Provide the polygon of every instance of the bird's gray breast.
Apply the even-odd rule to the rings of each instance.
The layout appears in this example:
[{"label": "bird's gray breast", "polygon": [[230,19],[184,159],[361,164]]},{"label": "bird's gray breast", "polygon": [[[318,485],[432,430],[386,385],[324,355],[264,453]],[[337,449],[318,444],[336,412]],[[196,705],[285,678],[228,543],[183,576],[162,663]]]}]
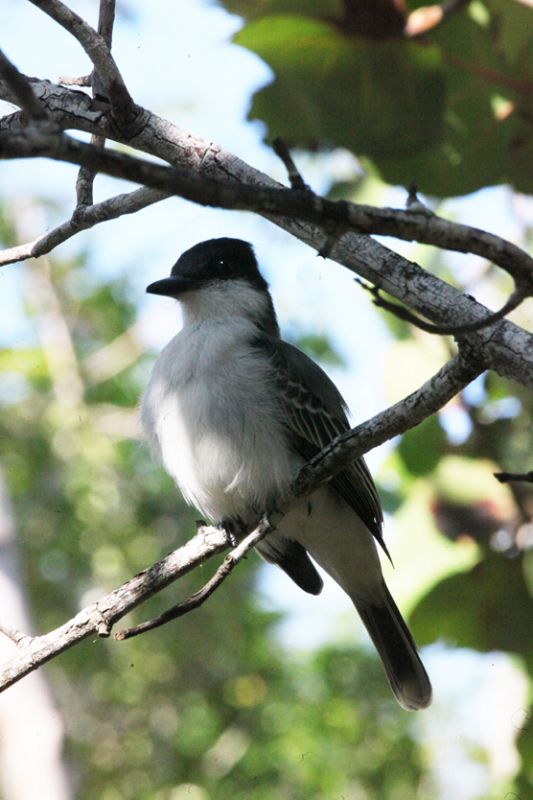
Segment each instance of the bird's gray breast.
[{"label": "bird's gray breast", "polygon": [[165,348],[156,363],[142,402],[142,421],[149,440],[161,459],[165,468],[175,480],[186,500],[212,520],[219,521],[226,517],[240,517],[252,523],[272,499],[287,487],[295,467],[288,444],[277,398],[275,377],[268,356],[252,345],[248,332],[226,322],[190,326],[179,333]]}]

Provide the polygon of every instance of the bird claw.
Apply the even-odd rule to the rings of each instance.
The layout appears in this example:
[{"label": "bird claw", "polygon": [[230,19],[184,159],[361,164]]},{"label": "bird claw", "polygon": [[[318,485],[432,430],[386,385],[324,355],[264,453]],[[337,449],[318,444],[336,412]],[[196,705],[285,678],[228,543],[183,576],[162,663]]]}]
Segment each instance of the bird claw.
[{"label": "bird claw", "polygon": [[223,530],[228,534],[230,545],[234,549],[237,545],[239,540],[237,534],[238,522],[230,518],[222,520],[218,527]]}]

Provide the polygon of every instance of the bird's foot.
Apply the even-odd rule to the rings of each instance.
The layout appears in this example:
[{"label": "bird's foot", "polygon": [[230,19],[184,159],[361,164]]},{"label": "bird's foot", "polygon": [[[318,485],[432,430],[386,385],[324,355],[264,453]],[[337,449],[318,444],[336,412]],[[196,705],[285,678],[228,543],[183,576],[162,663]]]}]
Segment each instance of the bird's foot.
[{"label": "bird's foot", "polygon": [[223,530],[228,534],[231,547],[234,548],[238,545],[239,541],[242,537],[242,523],[239,519],[229,518],[225,518],[219,523],[218,527]]}]

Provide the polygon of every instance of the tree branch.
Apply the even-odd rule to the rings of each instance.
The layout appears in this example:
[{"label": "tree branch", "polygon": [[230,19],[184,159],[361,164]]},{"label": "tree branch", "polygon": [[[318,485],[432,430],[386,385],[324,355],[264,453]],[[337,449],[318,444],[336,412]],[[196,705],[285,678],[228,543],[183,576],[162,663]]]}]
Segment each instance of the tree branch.
[{"label": "tree branch", "polygon": [[398,318],[413,325],[423,331],[432,334],[457,336],[463,334],[478,331],[499,321],[518,307],[524,300],[526,296],[520,289],[516,288],[502,307],[497,311],[484,318],[460,325],[437,325],[424,321],[402,306],[387,300],[381,295],[379,288],[370,286],[356,278],[357,282],[372,295],[374,305],[391,313]]},{"label": "tree branch", "polygon": [[[508,272],[517,280],[531,281],[533,277],[533,258],[514,244],[498,236],[479,229],[442,219],[433,214],[425,215],[409,210],[376,207],[319,198],[311,192],[295,192],[300,202],[289,208],[271,201],[272,208],[256,208],[248,201],[241,207],[279,214],[297,214],[299,219],[315,222],[321,218],[338,224],[341,231],[350,230],[359,234],[375,234],[392,236],[407,241],[415,241],[462,253],[470,253],[486,258]],[[238,183],[244,193],[250,185],[256,189],[281,188],[278,183],[217,146],[199,139],[145,110],[148,121],[142,133],[135,137],[122,138],[113,131],[105,114],[103,106],[83,93],[50,83],[26,78],[31,84],[39,100],[46,105],[58,125],[101,135],[132,146],[158,157],[181,169],[186,168],[199,177],[203,175]],[[10,102],[17,102],[13,93],[0,79],[0,97]],[[20,151],[3,157],[31,157],[31,144],[20,144]],[[97,168],[105,173],[106,167],[102,162]],[[383,246],[373,243],[377,249],[387,251]],[[288,223],[276,220],[277,224],[288,227]],[[136,174],[132,172],[131,180],[140,180]],[[8,130],[16,132],[12,123]],[[205,204],[211,203],[208,196]],[[192,198],[196,203],[202,200]]]},{"label": "tree branch", "polygon": [[[77,207],[75,212],[93,204],[93,184],[96,173],[86,167],[81,167],[78,173],[76,184]],[[98,27],[98,33],[104,40],[109,50],[111,50],[113,28],[115,16],[115,0],[100,0]],[[94,97],[105,96],[105,90],[98,72],[94,69],[91,76],[92,93]],[[91,145],[103,149],[105,145],[105,137],[94,133],[91,137]]]},{"label": "tree branch", "polygon": [[[154,148],[154,155],[179,162],[182,166],[177,170],[112,151],[103,152],[67,136],[60,137],[34,130],[9,130],[0,133],[0,155],[8,158],[45,156],[70,163],[86,164],[113,176],[136,181],[205,205],[258,211],[286,230],[319,250],[330,237],[332,225],[338,227],[339,235],[331,248],[331,257],[436,323],[455,327],[486,319],[491,312],[470,297],[370,238],[351,233],[342,233],[352,226],[361,226],[360,208],[345,202],[337,203],[317,197],[311,192],[296,192],[285,188],[211,144],[203,143],[151,114],[149,125],[135,139],[135,144]],[[502,320],[468,335],[471,345],[483,350],[486,366],[527,386],[533,386],[533,336],[512,323]],[[513,274],[519,275],[521,289],[528,280],[533,260],[525,253],[502,239],[499,250],[511,259]],[[423,236],[429,222],[426,216],[415,212],[389,211],[388,214],[410,215],[414,233],[419,232],[421,241],[429,241],[429,236]],[[456,230],[454,223],[446,223],[452,233]],[[449,241],[449,249],[456,249],[455,241]],[[383,232],[384,225],[375,224],[375,228]],[[77,108],[87,108],[76,99]],[[363,206],[363,216],[372,214]]]},{"label": "tree branch", "polygon": [[134,135],[143,124],[143,113],[135,104],[125,84],[117,65],[112,56],[105,38],[94,30],[91,26],[59,0],[29,0],[36,6],[53,19],[77,39],[89,57],[92,63],[111,106],[111,113],[113,122],[123,135]]},{"label": "tree branch", "polygon": [[131,192],[117,195],[106,200],[86,207],[82,206],[75,209],[71,218],[40,237],[30,242],[0,251],[0,267],[46,254],[81,231],[89,229],[100,223],[112,220],[139,211],[148,206],[165,199],[170,195],[155,189],[142,187]]},{"label": "tree branch", "polygon": [[269,520],[265,517],[260,522],[256,529],[250,533],[227,555],[210,580],[198,591],[185,601],[177,604],[157,617],[130,628],[121,630],[115,634],[115,638],[120,641],[128,639],[158,627],[180,617],[201,606],[214,592],[231,573],[237,565],[272,529]]},{"label": "tree branch", "polygon": [[30,82],[16,67],[7,57],[1,49],[0,52],[0,74],[6,82],[8,88],[11,92],[15,101],[23,110],[29,119],[33,119],[37,121],[42,121],[49,118],[47,110],[38,101],[34,93]]},{"label": "tree branch", "polygon": [[283,139],[279,137],[273,140],[272,145],[273,150],[283,163],[287,171],[287,175],[292,189],[296,191],[311,191],[309,186],[305,182],[297,167],[287,146]]},{"label": "tree branch", "polygon": [[293,484],[291,498],[309,494],[323,481],[333,476],[348,464],[384,442],[414,427],[440,409],[484,371],[484,366],[476,354],[469,351],[467,347],[448,362],[418,389],[386,410],[378,413],[374,417],[336,438],[307,464],[300,471]]},{"label": "tree branch", "polygon": [[226,549],[229,543],[229,535],[221,529],[205,526],[198,531],[196,536],[148,569],[140,573],[98,601],[85,608],[65,624],[42,636],[28,637],[21,642],[18,654],[0,669],[0,691],[4,690],[57,655],[91,635],[109,636],[112,624],[151,596],[214,555]]}]

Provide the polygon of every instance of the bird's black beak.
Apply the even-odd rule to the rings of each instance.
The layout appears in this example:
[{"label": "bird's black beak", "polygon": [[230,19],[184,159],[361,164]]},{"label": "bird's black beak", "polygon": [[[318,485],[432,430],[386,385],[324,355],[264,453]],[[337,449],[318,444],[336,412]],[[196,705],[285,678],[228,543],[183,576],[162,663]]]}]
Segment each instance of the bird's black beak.
[{"label": "bird's black beak", "polygon": [[194,287],[194,282],[192,281],[175,276],[170,276],[170,277],[159,280],[151,284],[146,288],[146,292],[153,294],[172,297],[176,298],[180,295]]}]

